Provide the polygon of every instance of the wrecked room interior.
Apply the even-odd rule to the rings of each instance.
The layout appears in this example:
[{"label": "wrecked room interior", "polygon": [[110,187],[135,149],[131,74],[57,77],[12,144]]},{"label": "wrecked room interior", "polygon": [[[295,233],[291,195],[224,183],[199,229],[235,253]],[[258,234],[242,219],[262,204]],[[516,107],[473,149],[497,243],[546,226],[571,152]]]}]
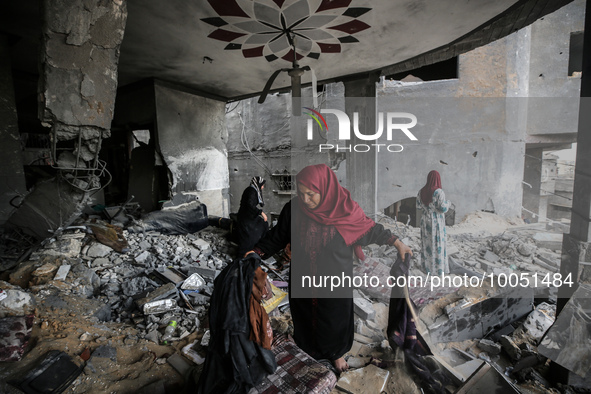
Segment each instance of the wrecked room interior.
[{"label": "wrecked room interior", "polygon": [[591,1],[579,0],[235,0],[205,1],[105,0],[93,1],[33,0],[3,3],[0,15],[0,368],[0,393],[144,393],[325,393],[447,394],[486,393],[564,394],[591,393],[591,40]]}]

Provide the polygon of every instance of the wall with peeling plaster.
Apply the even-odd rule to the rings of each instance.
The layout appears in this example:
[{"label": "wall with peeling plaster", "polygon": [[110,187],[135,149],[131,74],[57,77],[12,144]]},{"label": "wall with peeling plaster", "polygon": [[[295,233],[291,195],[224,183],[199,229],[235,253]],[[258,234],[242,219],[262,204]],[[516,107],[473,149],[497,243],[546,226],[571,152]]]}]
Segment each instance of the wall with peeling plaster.
[{"label": "wall with peeling plaster", "polygon": [[207,205],[209,215],[228,216],[229,204],[227,194],[229,183],[228,161],[226,147],[227,135],[225,125],[225,103],[156,84],[155,91],[158,143],[163,158],[172,177],[172,185],[171,189],[173,193],[188,192],[196,196]]}]

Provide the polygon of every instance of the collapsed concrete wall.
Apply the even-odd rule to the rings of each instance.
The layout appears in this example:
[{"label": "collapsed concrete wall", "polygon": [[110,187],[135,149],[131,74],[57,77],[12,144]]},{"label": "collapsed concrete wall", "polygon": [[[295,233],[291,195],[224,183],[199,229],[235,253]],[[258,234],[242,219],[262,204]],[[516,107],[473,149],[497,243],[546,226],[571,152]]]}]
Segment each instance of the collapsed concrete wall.
[{"label": "collapsed concrete wall", "polygon": [[155,98],[157,117],[158,143],[162,157],[167,166],[172,178],[171,190],[173,194],[180,193],[193,195],[207,206],[209,215],[228,216],[229,212],[228,194],[229,182],[228,163],[226,147],[227,133],[225,127],[225,103],[178,90],[157,83],[155,87]]}]

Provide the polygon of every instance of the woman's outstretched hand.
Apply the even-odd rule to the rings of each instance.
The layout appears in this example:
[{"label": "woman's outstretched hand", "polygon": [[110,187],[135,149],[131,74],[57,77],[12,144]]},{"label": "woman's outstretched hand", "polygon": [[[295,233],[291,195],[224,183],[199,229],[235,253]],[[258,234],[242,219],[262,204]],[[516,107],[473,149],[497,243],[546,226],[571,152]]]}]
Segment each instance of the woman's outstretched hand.
[{"label": "woman's outstretched hand", "polygon": [[395,241],[393,246],[395,246],[398,252],[399,256],[400,256],[404,259],[405,255],[409,253],[412,258],[413,254],[413,253],[410,247],[405,244],[399,239]]}]

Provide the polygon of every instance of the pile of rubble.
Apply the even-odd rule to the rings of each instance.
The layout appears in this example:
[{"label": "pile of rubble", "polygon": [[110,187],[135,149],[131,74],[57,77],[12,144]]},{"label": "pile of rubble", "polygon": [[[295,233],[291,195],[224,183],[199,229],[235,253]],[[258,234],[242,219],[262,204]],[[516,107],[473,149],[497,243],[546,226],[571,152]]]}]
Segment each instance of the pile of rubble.
[{"label": "pile of rubble", "polygon": [[[215,277],[233,258],[235,250],[225,230],[215,227],[184,235],[171,235],[135,228],[133,232],[117,229],[105,223],[83,223],[48,238],[16,266],[2,274],[0,285],[7,295],[0,303],[0,318],[35,315],[27,335],[33,339],[4,360],[21,361],[0,365],[0,391],[8,393],[31,384],[31,372],[38,360],[54,363],[67,358],[75,372],[64,378],[71,392],[129,392],[164,393],[182,387],[192,370],[198,376],[208,342],[207,311]],[[420,328],[438,354],[432,358],[432,364],[447,371],[450,387],[478,387],[477,372],[484,376],[491,367],[499,386],[513,390],[529,385],[535,385],[537,392],[553,392],[544,375],[549,360],[537,351],[538,343],[555,319],[551,296],[532,311],[538,293],[518,294],[501,292],[492,285],[480,289],[442,288],[435,292],[417,288],[410,288],[411,299],[420,307]],[[349,392],[421,393],[420,389],[406,369],[403,354],[391,348],[386,336],[389,294],[380,288],[356,290],[354,302],[356,316],[354,345],[345,358],[352,369],[340,376],[336,387]],[[449,232],[449,252],[452,275],[526,272],[543,274],[557,271],[559,255],[545,243],[536,241],[533,233],[542,232],[539,226],[521,226],[524,231],[516,231],[508,225],[504,232]],[[369,268],[375,274],[387,276],[397,251],[394,247],[371,245],[364,250],[368,258],[354,267],[358,274]],[[402,238],[416,252],[411,275],[425,276],[420,260],[420,230],[383,217],[380,222]],[[294,333],[286,297],[269,315],[275,334]],[[271,257],[263,266],[278,287],[285,287],[289,269]],[[498,294],[505,303],[495,301]]]}]

